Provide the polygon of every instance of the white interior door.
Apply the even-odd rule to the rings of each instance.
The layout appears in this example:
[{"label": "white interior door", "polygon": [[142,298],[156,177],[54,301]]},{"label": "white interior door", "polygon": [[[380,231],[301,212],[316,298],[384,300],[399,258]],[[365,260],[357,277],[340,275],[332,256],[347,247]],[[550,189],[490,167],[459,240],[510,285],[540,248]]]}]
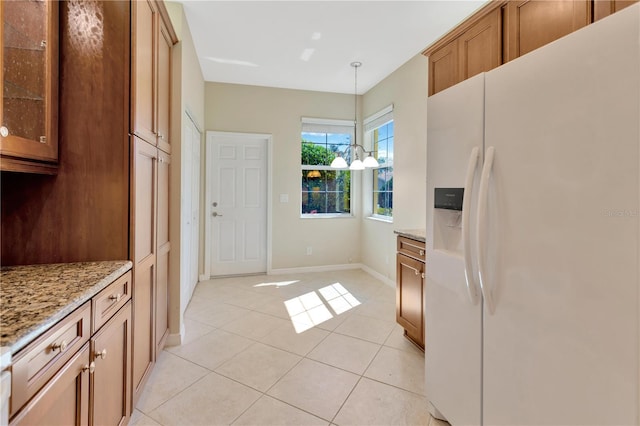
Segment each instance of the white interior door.
[{"label": "white interior door", "polygon": [[207,184],[211,188],[210,201],[207,207],[207,219],[210,223],[210,234],[206,236],[210,240],[210,272],[211,276],[246,274],[266,272],[267,262],[267,170],[268,136],[262,135],[207,132],[207,148],[210,153],[211,169]]},{"label": "white interior door", "polygon": [[200,199],[200,156],[201,134],[194,123],[187,116],[185,129],[183,165],[182,170],[182,186],[181,203],[183,232],[182,233],[182,268],[181,272],[182,280],[186,285],[189,300],[198,281],[199,259]]},{"label": "white interior door", "polygon": [[190,247],[191,257],[189,260],[189,281],[193,287],[191,289],[192,293],[198,281],[200,253],[200,182],[201,172],[201,133],[196,129],[194,124],[190,122],[192,129],[191,158],[192,162],[191,175],[192,175],[191,184],[191,206],[189,221],[190,219]]}]

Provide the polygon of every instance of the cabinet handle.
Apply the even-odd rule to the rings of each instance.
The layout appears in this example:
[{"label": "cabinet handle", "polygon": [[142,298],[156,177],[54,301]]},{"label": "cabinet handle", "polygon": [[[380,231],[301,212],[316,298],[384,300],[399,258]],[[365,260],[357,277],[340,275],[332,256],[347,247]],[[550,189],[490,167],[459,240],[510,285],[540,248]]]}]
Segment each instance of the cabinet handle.
[{"label": "cabinet handle", "polygon": [[82,369],[82,372],[86,372],[88,370],[90,374],[93,374],[95,370],[95,362],[91,362],[89,365],[85,365]]},{"label": "cabinet handle", "polygon": [[51,351],[59,350],[61,353],[67,349],[68,343],[66,340],[64,340],[60,343],[55,343],[51,345]]},{"label": "cabinet handle", "polygon": [[161,133],[159,133],[157,134],[159,138],[164,139],[164,135]]},{"label": "cabinet handle", "polygon": [[107,351],[108,350],[104,349],[103,350],[94,354],[94,359],[99,359],[97,358],[104,359],[105,359],[107,355]]},{"label": "cabinet handle", "polygon": [[119,292],[118,294],[109,296],[109,299],[118,302],[120,301],[122,295]]}]

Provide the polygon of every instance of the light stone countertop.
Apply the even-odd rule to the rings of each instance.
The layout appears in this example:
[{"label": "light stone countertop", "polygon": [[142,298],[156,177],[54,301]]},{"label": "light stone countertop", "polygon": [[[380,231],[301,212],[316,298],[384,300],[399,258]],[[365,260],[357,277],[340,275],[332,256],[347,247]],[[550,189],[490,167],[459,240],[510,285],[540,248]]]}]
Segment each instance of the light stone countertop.
[{"label": "light stone countertop", "polygon": [[133,267],[131,261],[108,261],[73,263],[14,266],[1,267],[0,272],[0,346],[11,348],[10,352],[14,354],[95,295]]},{"label": "light stone countertop", "polygon": [[412,229],[410,230],[394,230],[394,234],[395,233],[399,235],[416,241],[426,242],[426,230],[424,229]]}]

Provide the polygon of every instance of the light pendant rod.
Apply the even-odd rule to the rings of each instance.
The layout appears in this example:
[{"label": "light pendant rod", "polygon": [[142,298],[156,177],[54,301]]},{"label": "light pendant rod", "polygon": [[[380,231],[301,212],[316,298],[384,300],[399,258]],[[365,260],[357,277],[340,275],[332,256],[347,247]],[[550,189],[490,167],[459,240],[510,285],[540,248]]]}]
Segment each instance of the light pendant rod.
[{"label": "light pendant rod", "polygon": [[[347,149],[353,149],[355,156],[354,160],[349,166],[339,151],[338,156],[333,160],[330,167],[338,169],[346,169],[347,167],[351,170],[362,170],[366,168],[372,168],[379,167],[377,160],[372,155],[374,151],[366,151],[363,145],[357,143],[357,74],[357,70],[363,64],[359,61],[355,61],[350,64],[354,69],[354,139]],[[358,149],[362,149],[363,155],[367,153],[367,155],[363,162],[359,157]]]},{"label": "light pendant rod", "polygon": [[363,63],[356,61],[350,64],[354,69],[354,140],[356,160],[359,159],[357,151],[358,144],[357,141],[357,73],[358,69]]}]

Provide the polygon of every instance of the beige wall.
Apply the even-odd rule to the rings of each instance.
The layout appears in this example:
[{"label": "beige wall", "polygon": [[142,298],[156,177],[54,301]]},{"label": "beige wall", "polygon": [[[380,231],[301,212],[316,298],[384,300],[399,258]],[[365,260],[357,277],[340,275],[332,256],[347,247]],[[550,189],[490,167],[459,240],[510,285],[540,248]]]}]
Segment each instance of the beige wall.
[{"label": "beige wall", "polygon": [[[301,190],[300,145],[301,117],[309,117],[335,119],[353,119],[353,95],[260,87],[217,83],[206,83],[205,110],[205,130],[272,134],[272,191],[270,195],[272,203],[272,270],[293,268],[341,265],[361,262],[360,239],[360,222],[358,216],[350,218],[312,219],[300,217]],[[280,203],[280,194],[288,194],[289,203]],[[306,247],[312,247],[312,256],[306,255]],[[357,203],[351,207],[358,213],[360,207]],[[354,200],[360,199],[355,192]]]},{"label": "beige wall", "polygon": [[425,57],[418,54],[366,93],[363,98],[363,117],[370,116],[390,104],[394,104],[394,168],[393,223],[387,223],[366,218],[362,220],[362,264],[395,282],[396,264],[395,265],[396,240],[395,229],[424,229],[426,225],[426,112],[427,90],[427,61]]},{"label": "beige wall", "polygon": [[[206,82],[205,109],[205,126],[207,130],[271,134],[273,138],[272,187],[272,266],[274,270],[304,267],[314,267],[360,263],[390,280],[395,281],[396,229],[425,228],[426,194],[426,129],[427,61],[422,55],[417,55],[360,98],[359,122],[390,104],[394,103],[395,141],[394,166],[394,213],[393,224],[365,218],[363,214],[362,172],[357,172],[354,182],[353,207],[356,217],[345,219],[300,219],[300,117],[353,119],[353,95],[348,95]],[[289,194],[289,203],[280,203],[280,194]],[[312,246],[313,255],[307,257],[305,249]]]},{"label": "beige wall", "polygon": [[203,128],[204,118],[204,81],[189,28],[180,3],[167,2],[166,5],[179,41],[172,49],[172,63],[171,140],[172,144],[170,178],[170,237],[171,243],[169,289],[169,320],[170,336],[168,344],[179,344],[180,334],[184,327],[183,315],[191,296],[188,283],[181,283],[181,226],[182,222],[180,200],[183,168],[182,164],[183,154],[182,140],[187,119],[186,110],[190,113],[199,128]]}]

